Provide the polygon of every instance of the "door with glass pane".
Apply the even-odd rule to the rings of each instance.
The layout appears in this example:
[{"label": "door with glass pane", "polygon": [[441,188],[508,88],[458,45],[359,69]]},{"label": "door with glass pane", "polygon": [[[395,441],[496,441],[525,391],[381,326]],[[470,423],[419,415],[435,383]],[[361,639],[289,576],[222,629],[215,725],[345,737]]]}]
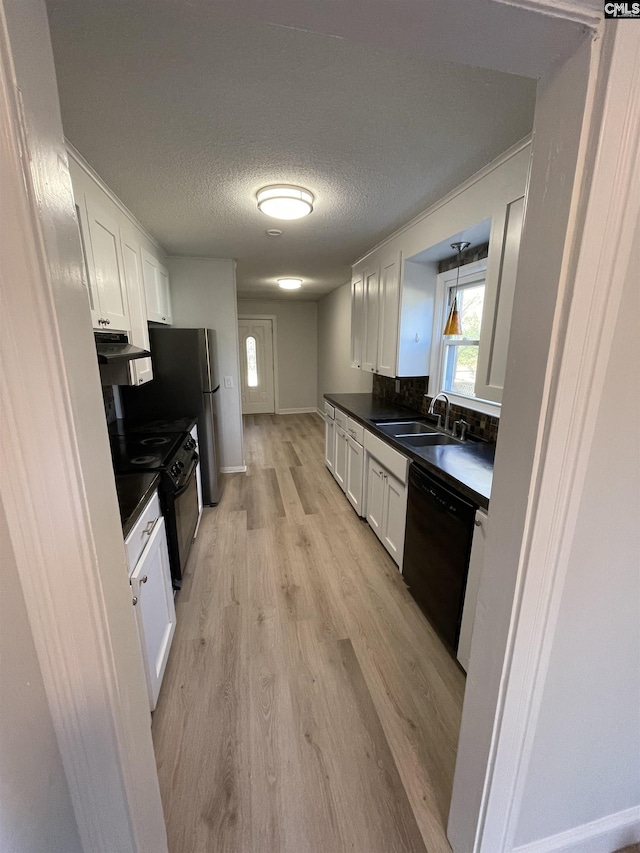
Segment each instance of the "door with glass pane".
[{"label": "door with glass pane", "polygon": [[274,400],[273,339],[272,320],[266,319],[239,318],[239,336],[242,408],[243,414],[273,413],[275,409]]}]

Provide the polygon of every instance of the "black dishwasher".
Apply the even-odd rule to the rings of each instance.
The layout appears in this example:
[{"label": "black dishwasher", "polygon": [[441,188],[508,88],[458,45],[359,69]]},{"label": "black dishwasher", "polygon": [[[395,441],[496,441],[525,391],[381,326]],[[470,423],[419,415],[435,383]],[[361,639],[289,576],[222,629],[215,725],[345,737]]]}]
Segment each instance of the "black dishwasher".
[{"label": "black dishwasher", "polygon": [[476,509],[474,505],[446,487],[413,462],[410,467],[403,571],[403,575],[412,595],[422,609],[434,628],[453,652],[457,650]]}]

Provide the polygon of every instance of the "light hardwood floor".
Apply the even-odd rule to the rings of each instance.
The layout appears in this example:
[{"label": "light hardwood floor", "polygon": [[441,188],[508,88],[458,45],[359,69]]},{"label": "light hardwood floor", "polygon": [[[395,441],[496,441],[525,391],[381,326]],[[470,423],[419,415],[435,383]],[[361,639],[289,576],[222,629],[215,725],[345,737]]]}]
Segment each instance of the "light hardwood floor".
[{"label": "light hardwood floor", "polygon": [[205,510],[182,590],[176,600],[178,622],[172,651],[152,726],[171,853],[415,853],[449,853],[445,834],[465,680],[406,590],[398,570],[366,524],[357,517],[324,465],[324,426],[318,415],[245,416],[246,474],[227,475],[221,505]]}]

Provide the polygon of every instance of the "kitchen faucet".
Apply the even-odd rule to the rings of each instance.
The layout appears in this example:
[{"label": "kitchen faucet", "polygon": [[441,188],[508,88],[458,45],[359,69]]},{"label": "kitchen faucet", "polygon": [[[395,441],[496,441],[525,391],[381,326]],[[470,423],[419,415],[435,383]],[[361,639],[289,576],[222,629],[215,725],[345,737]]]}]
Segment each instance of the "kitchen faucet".
[{"label": "kitchen faucet", "polygon": [[449,432],[450,405],[450,401],[447,395],[443,392],[438,392],[431,400],[428,410],[428,414],[434,415],[434,406],[438,398],[443,398],[445,402],[445,418],[443,427],[445,432]]}]

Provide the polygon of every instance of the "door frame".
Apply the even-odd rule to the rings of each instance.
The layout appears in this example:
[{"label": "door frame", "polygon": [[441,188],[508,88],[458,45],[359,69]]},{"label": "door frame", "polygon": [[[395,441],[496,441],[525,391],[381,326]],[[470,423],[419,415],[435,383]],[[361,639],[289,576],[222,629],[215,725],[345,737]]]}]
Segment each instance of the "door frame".
[{"label": "door frame", "polygon": [[[110,481],[110,461],[88,304],[80,285],[82,260],[55,88],[55,79],[44,4],[21,0],[21,20],[11,27],[0,17],[0,168],[6,205],[16,225],[0,235],[10,251],[0,253],[2,278],[22,285],[0,291],[2,331],[0,338],[0,400],[11,429],[6,430],[0,450],[4,464],[0,492],[52,717],[84,849],[88,852],[165,853],[167,846],[148,718],[141,710],[147,702],[141,660],[132,654],[136,638],[122,542],[116,541],[119,523],[115,491]],[[632,258],[633,240],[626,239],[638,216],[638,187],[637,143],[640,120],[639,74],[628,75],[629,64],[639,67],[640,39],[636,28],[610,24],[600,36],[611,45],[610,64],[603,66],[597,79],[603,99],[602,110],[585,110],[584,133],[590,143],[581,148],[575,173],[577,198],[566,234],[549,234],[549,244],[563,244],[562,286],[553,327],[554,350],[547,363],[545,398],[535,436],[535,498],[528,506],[526,529],[514,531],[523,541],[519,586],[511,617],[507,653],[500,667],[501,695],[498,709],[484,708],[493,723],[491,759],[483,769],[483,812],[471,848],[475,851],[509,851],[509,833],[533,725],[567,559],[566,552],[602,385],[622,275]],[[596,139],[615,140],[616,157],[590,157]],[[554,466],[571,477],[558,489]],[[581,414],[586,417],[580,429],[566,429]],[[20,52],[20,63],[12,53],[12,36]],[[57,495],[54,506],[42,496]],[[475,666],[473,648],[469,679]]]},{"label": "door frame", "polygon": [[[248,314],[239,314],[237,318],[238,322],[245,320],[270,320],[272,323],[273,349],[274,399],[274,414],[280,414],[278,375],[278,361],[277,338],[277,317],[274,315],[269,315],[250,313]],[[242,388],[242,379],[239,379]]]}]

